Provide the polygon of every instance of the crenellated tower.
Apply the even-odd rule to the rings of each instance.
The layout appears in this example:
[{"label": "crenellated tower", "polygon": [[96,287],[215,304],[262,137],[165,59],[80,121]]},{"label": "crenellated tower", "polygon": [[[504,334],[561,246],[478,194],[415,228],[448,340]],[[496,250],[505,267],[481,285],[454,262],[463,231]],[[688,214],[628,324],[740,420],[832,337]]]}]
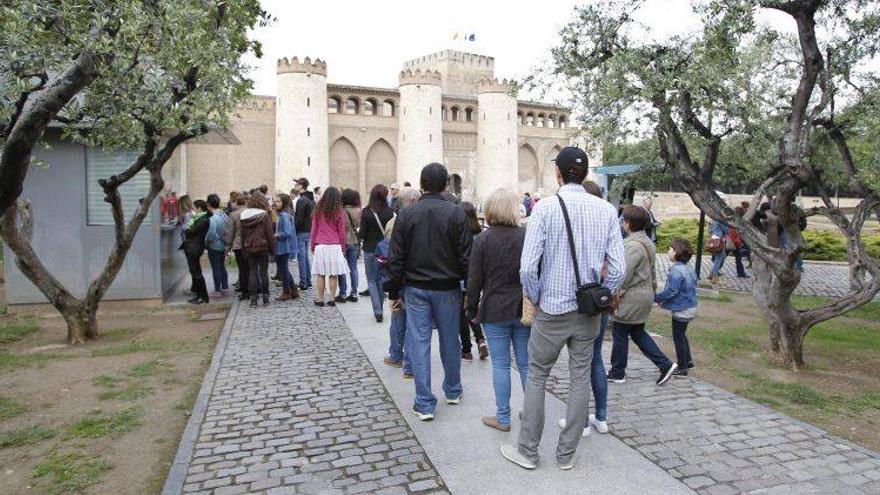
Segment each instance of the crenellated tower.
[{"label": "crenellated tower", "polygon": [[292,181],[302,176],[307,177],[314,186],[326,187],[329,182],[329,155],[327,101],[327,64],[318,58],[313,62],[308,56],[301,62],[295,57],[289,60],[284,58],[278,60],[277,66],[276,138],[275,145],[275,189],[287,192],[292,186]]},{"label": "crenellated tower", "polygon": [[441,75],[438,71],[405,70],[400,73],[399,80],[400,104],[397,167],[397,178],[399,182],[408,181],[415,185],[419,184],[420,173],[422,168],[430,162],[443,162],[443,142],[441,108]]},{"label": "crenellated tower", "polygon": [[477,130],[476,197],[480,200],[485,200],[495,189],[502,188],[518,191],[518,139],[516,85],[514,81],[487,79],[478,84],[478,114]]}]

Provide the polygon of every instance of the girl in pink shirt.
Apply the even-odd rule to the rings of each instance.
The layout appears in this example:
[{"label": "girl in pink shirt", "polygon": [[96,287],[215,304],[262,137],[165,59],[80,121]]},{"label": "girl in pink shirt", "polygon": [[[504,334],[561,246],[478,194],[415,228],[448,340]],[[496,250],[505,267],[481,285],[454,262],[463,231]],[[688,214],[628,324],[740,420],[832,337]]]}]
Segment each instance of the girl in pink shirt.
[{"label": "girl in pink shirt", "polygon": [[330,299],[325,305],[335,306],[334,296],[337,292],[338,276],[343,276],[349,273],[348,265],[343,253],[343,248],[346,243],[346,228],[340,190],[334,187],[328,187],[322,195],[315,208],[312,224],[310,243],[313,256],[313,271],[317,276],[317,291],[315,305],[321,307],[325,306],[324,297],[326,278],[329,278],[329,289]]}]

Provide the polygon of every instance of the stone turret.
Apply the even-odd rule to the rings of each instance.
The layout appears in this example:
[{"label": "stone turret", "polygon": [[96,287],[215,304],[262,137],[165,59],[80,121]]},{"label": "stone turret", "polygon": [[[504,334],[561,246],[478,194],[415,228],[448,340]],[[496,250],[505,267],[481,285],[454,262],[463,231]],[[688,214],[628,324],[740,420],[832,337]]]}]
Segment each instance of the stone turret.
[{"label": "stone turret", "polygon": [[483,200],[496,189],[503,188],[513,191],[518,190],[518,140],[516,86],[514,81],[501,80],[482,80],[478,86],[477,147],[476,180],[476,195],[479,200]]},{"label": "stone turret", "polygon": [[433,162],[444,163],[441,109],[441,76],[438,71],[423,70],[401,70],[400,77],[400,103],[397,172],[398,182],[408,181],[418,185],[421,169],[427,164]]},{"label": "stone turret", "polygon": [[326,187],[329,182],[329,156],[327,102],[327,64],[319,59],[313,61],[307,56],[301,63],[296,56],[289,60],[285,57],[277,61],[276,139],[275,190],[288,191],[291,187],[294,179],[304,176],[308,178],[312,185]]}]

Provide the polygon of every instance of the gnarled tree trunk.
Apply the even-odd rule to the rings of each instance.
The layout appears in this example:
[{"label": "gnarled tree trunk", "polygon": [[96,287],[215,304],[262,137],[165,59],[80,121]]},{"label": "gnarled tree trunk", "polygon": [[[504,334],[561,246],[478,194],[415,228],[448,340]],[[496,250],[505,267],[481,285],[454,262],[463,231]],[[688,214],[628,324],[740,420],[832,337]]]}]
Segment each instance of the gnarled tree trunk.
[{"label": "gnarled tree trunk", "polygon": [[[782,283],[779,277],[774,274],[772,267],[758,257],[754,257],[753,262],[754,283],[752,291],[754,300],[768,323],[771,357],[781,365],[796,370],[802,369],[804,365],[803,340],[809,328],[805,323],[799,312],[791,304],[791,296],[797,283]],[[787,274],[799,279],[799,273]]]}]

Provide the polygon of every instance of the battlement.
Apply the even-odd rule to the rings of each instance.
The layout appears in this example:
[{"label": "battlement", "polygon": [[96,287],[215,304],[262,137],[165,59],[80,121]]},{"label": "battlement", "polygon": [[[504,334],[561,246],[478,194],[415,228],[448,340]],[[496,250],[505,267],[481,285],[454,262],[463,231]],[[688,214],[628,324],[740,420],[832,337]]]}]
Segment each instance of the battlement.
[{"label": "battlement", "polygon": [[494,79],[483,79],[478,84],[478,93],[482,94],[485,93],[503,93],[515,96],[519,84],[514,80],[502,79],[504,80]]},{"label": "battlement", "polygon": [[413,69],[425,66],[427,64],[433,64],[441,62],[451,62],[467,66],[494,70],[494,57],[487,56],[453,50],[443,50],[438,52],[404,62],[404,70],[409,69]]},{"label": "battlement", "polygon": [[285,57],[277,61],[277,74],[286,73],[300,73],[317,74],[325,76],[327,75],[327,67],[326,63],[320,59],[316,59],[313,63],[310,57],[306,57],[301,63],[297,56],[289,60]]},{"label": "battlement", "polygon": [[401,86],[410,84],[417,84],[440,85],[441,83],[442,77],[440,72],[435,70],[428,70],[422,71],[421,69],[411,70],[407,69],[401,71],[399,77],[399,83]]}]

